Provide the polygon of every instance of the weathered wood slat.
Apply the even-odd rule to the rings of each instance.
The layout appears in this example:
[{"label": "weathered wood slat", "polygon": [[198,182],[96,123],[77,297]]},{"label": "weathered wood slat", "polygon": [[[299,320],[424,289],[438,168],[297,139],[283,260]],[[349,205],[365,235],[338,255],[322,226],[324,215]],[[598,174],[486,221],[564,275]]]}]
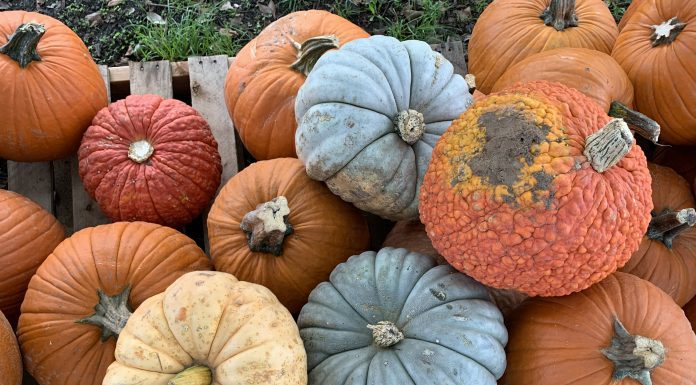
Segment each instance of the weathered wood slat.
[{"label": "weathered wood slat", "polygon": [[73,211],[71,162],[71,158],[57,160],[52,162],[53,170],[53,181],[54,195],[53,199],[54,207],[54,214],[60,223],[64,225],[67,234],[72,234],[74,225],[73,220],[74,215]]},{"label": "weathered wood slat", "polygon": [[466,53],[462,41],[452,41],[450,42],[431,44],[431,48],[436,51],[441,53],[445,58],[453,64],[455,73],[463,76],[467,74]]},{"label": "weathered wood slat", "polygon": [[132,62],[129,64],[130,72],[130,86],[131,94],[156,94],[161,96],[166,99],[173,98],[172,75],[170,63],[167,61],[154,61],[152,62]]},{"label": "weathered wood slat", "polygon": [[20,162],[8,161],[8,189],[29,198],[51,213],[55,215],[54,204],[53,173],[52,162]]}]

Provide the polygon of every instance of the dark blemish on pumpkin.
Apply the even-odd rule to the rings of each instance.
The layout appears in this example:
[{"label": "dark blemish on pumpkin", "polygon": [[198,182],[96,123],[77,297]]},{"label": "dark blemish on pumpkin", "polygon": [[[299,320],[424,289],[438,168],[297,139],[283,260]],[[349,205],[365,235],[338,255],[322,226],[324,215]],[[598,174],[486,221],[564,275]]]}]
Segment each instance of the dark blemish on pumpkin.
[{"label": "dark blemish on pumpkin", "polygon": [[346,127],[349,128],[349,129],[354,127],[355,126],[355,122],[352,120],[348,120],[346,123]]},{"label": "dark blemish on pumpkin", "polygon": [[185,320],[187,312],[187,308],[183,307],[179,309],[175,318],[176,321],[181,321]]},{"label": "dark blemish on pumpkin", "polygon": [[446,294],[442,291],[438,291],[431,288],[432,289],[429,289],[432,295],[436,298],[441,301],[445,301],[446,299]]},{"label": "dark blemish on pumpkin", "polygon": [[195,286],[201,286],[206,282],[202,281],[196,281],[195,284]]},{"label": "dark blemish on pumpkin", "polygon": [[448,304],[447,303],[446,307],[448,310],[452,310],[453,309],[452,305]]},{"label": "dark blemish on pumpkin", "polygon": [[209,272],[201,272],[197,275],[207,276],[211,276],[209,277],[215,276],[215,273]]},{"label": "dark blemish on pumpkin", "polygon": [[[535,179],[536,183],[532,190],[535,201],[539,201],[543,199],[546,209],[550,209],[555,197],[555,193],[552,189],[553,185],[553,178],[552,176],[541,171],[538,171],[531,174]],[[546,196],[544,196],[544,192],[546,192]]]}]

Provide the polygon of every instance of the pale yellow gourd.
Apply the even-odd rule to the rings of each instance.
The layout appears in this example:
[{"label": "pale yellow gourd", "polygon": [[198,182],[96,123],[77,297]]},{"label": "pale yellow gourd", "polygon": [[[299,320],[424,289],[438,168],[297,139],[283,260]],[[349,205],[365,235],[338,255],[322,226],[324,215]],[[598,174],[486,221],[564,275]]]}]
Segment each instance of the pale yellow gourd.
[{"label": "pale yellow gourd", "polygon": [[262,286],[238,280],[232,275],[221,272],[198,271],[185,274],[166,289],[164,293],[153,296],[141,304],[131,316],[119,337],[116,348],[116,361],[109,366],[103,385],[147,384],[152,385],[227,385],[234,384],[295,385],[307,383],[306,355],[296,324],[288,311],[269,290]]}]

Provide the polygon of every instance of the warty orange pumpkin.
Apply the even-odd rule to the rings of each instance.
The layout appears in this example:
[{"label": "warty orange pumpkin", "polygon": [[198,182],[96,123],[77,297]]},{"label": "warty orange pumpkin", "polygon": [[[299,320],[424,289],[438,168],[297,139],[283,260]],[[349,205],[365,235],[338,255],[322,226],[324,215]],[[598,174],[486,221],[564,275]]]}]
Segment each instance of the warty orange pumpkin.
[{"label": "warty orange pumpkin", "polygon": [[530,295],[557,296],[579,291],[599,281],[623,265],[638,247],[650,220],[652,207],[650,177],[645,157],[623,120],[609,118],[599,105],[580,92],[558,83],[543,81],[531,81],[490,95],[475,104],[450,126],[436,146],[421,190],[420,217],[434,246],[455,268],[490,286],[518,290]]}]

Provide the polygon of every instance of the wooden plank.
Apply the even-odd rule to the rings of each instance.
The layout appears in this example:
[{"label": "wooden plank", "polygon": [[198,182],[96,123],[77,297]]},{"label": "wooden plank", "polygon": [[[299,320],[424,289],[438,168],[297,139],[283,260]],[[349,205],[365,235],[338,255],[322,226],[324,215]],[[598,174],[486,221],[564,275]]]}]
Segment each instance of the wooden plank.
[{"label": "wooden plank", "polygon": [[445,58],[453,64],[455,73],[463,76],[467,74],[466,54],[463,43],[460,41],[451,41],[449,42],[432,44],[431,48],[436,51],[441,53]]},{"label": "wooden plank", "polygon": [[[111,89],[110,84],[111,82],[110,77],[109,70],[108,66],[104,65],[99,65],[98,68],[103,80],[104,80],[106,86],[107,96],[107,103],[111,101]],[[122,68],[126,68],[128,67],[124,67]]]},{"label": "wooden plank", "polygon": [[55,215],[54,204],[53,179],[53,168],[51,162],[20,162],[8,161],[8,189],[24,196],[34,201],[51,213]]},{"label": "wooden plank", "polygon": [[130,86],[131,94],[156,94],[161,96],[166,99],[173,99],[172,75],[170,63],[167,61],[155,61],[151,62],[129,62],[130,74]]},{"label": "wooden plank", "polygon": [[[113,83],[130,82],[130,66],[120,66],[118,67],[112,67],[108,68],[110,80]],[[189,73],[188,61],[184,61],[180,62],[170,62],[172,78],[188,77]],[[227,58],[230,64],[234,59],[234,57]]]}]

